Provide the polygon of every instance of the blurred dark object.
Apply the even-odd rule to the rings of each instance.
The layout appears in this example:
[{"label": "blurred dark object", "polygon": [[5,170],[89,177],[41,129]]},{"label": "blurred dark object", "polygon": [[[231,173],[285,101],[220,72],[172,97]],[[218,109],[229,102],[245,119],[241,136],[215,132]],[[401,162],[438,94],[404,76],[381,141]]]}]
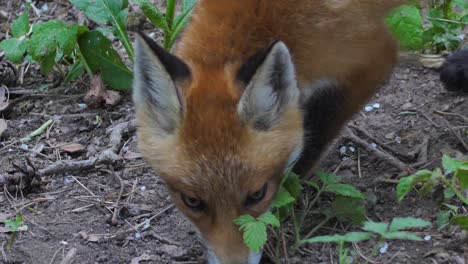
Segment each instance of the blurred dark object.
[{"label": "blurred dark object", "polygon": [[452,92],[461,92],[468,93],[468,49],[464,49],[453,53],[446,60],[442,66],[440,74],[440,79],[444,85],[445,89]]},{"label": "blurred dark object", "polygon": [[14,86],[16,83],[18,79],[18,73],[15,66],[11,63],[8,61],[4,60],[2,61],[0,57],[0,85],[5,85],[9,87]]}]

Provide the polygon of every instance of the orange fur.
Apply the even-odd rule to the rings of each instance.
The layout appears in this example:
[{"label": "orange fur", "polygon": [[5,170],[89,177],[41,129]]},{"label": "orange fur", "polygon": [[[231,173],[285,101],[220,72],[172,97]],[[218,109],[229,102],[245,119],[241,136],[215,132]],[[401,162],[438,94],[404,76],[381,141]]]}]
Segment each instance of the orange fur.
[{"label": "orange fur", "polygon": [[[292,107],[287,109],[282,119],[271,130],[259,133],[240,121],[236,109],[243,89],[235,78],[237,70],[250,56],[274,40],[282,40],[290,50],[294,64],[299,88],[306,94],[311,84],[316,80],[330,78],[341,83],[345,99],[339,116],[325,133],[327,142],[334,137],[347,119],[374,93],[390,73],[396,61],[397,45],[385,27],[383,17],[385,13],[403,1],[396,0],[200,0],[189,24],[176,48],[176,54],[189,65],[192,72],[192,80],[177,85],[183,93],[185,113],[182,124],[173,135],[163,137],[153,132],[151,109],[137,110],[139,147],[147,160],[167,183],[176,205],[195,225],[221,261],[230,264],[245,263],[248,252],[242,241],[242,235],[231,221],[241,214],[248,213],[257,216],[267,210],[277,190],[286,162],[294,148],[302,142],[304,132],[301,111]],[[198,197],[210,205],[206,212],[194,212],[184,206],[179,193]],[[244,208],[242,203],[247,195],[259,189],[266,182],[270,183],[265,199],[251,208]],[[306,174],[313,165],[312,160],[310,166],[302,174]]]}]

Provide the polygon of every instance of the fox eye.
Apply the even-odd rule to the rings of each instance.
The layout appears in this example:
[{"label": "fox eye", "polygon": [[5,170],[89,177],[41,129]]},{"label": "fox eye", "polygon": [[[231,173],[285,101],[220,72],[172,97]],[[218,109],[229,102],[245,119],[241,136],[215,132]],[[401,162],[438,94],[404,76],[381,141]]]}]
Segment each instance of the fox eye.
[{"label": "fox eye", "polygon": [[193,197],[190,197],[183,194],[181,194],[182,199],[185,205],[191,209],[195,211],[200,211],[204,209],[205,205],[201,199]]},{"label": "fox eye", "polygon": [[265,196],[267,189],[267,184],[265,183],[260,189],[253,193],[248,196],[246,200],[245,205],[247,207],[249,207],[256,204],[262,200]]}]

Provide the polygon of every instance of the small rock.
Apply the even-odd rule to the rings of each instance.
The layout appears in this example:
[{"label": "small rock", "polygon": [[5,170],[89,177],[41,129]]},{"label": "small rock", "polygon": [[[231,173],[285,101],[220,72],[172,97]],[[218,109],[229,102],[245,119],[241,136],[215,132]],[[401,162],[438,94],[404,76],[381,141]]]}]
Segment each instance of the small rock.
[{"label": "small rock", "polygon": [[367,106],[363,109],[367,112],[370,112],[375,109],[371,106]]},{"label": "small rock", "polygon": [[66,185],[66,186],[71,184],[75,181],[74,180],[72,177],[68,177],[68,176],[64,178],[64,185]]},{"label": "small rock", "polygon": [[386,253],[388,249],[388,244],[385,242],[383,246],[379,248],[379,252],[382,254]]},{"label": "small rock", "polygon": [[430,241],[431,240],[431,236],[430,235],[426,235],[424,238],[425,241]]},{"label": "small rock", "polygon": [[396,143],[401,144],[401,138],[400,137],[396,137],[395,140]]},{"label": "small rock", "polygon": [[371,106],[373,107],[371,108],[378,109],[382,106],[378,103],[376,103]]},{"label": "small rock", "polygon": [[138,233],[135,233],[135,238],[136,240],[140,240],[142,237],[141,233],[140,232],[136,232]]},{"label": "small rock", "polygon": [[20,148],[26,151],[29,149],[29,148],[27,144],[21,144]]},{"label": "small rock", "polygon": [[396,134],[392,132],[390,133],[389,133],[385,135],[385,139],[392,140],[395,138]]},{"label": "small rock", "polygon": [[371,143],[371,147],[375,149],[377,148],[377,144],[375,143]]},{"label": "small rock", "polygon": [[139,190],[140,188],[140,191],[144,192],[146,190],[146,186],[140,186]]},{"label": "small rock", "polygon": [[350,145],[349,150],[354,153],[356,149],[354,148],[356,147],[351,146]]},{"label": "small rock", "polygon": [[78,104],[78,107],[81,109],[86,109],[88,107],[87,104],[83,103]]},{"label": "small rock", "polygon": [[169,255],[174,259],[178,259],[183,257],[189,253],[188,250],[174,245],[163,245],[162,247],[161,245],[160,251]]},{"label": "small rock", "polygon": [[404,104],[400,107],[402,110],[410,110],[414,108],[414,105],[412,103],[408,102]]},{"label": "small rock", "polygon": [[340,146],[339,152],[340,150],[340,154],[345,154],[347,150],[347,147],[346,146],[342,146],[341,148]]}]

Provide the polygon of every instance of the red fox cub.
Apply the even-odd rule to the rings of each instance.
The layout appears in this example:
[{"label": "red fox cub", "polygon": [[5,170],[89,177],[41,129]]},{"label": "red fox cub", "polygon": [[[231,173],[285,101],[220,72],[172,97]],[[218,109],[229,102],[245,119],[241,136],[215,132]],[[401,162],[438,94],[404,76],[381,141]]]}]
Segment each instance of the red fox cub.
[{"label": "red fox cub", "polygon": [[397,61],[397,45],[385,25],[384,17],[393,8],[401,4],[402,0],[200,0],[173,56],[166,52],[147,36],[140,34],[135,43],[135,61],[134,100],[136,107],[139,147],[146,160],[166,183],[175,205],[196,227],[207,246],[209,263],[242,264],[259,263],[260,255],[249,251],[243,242],[242,235],[232,221],[240,215],[249,214],[256,217],[269,209],[285,169],[291,168],[301,175],[309,174],[326,146],[339,132],[344,123],[371,97],[390,74]]}]

